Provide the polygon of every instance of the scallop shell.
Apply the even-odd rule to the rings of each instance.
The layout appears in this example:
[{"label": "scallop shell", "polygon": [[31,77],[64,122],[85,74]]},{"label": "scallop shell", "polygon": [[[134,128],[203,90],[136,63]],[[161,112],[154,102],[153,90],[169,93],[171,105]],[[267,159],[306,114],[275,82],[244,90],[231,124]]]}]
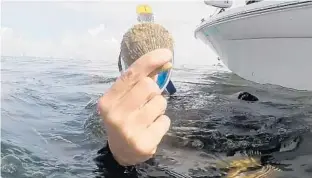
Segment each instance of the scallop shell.
[{"label": "scallop shell", "polygon": [[261,153],[257,152],[252,152],[254,153],[239,153],[231,157],[227,157],[226,159],[220,158],[219,159],[217,162],[217,167],[221,168],[230,169],[234,168],[235,169],[237,168],[241,170],[246,170],[249,168],[261,167]]},{"label": "scallop shell", "polygon": [[[126,32],[123,37],[121,44],[121,56],[126,65],[130,66],[134,61],[138,59],[145,54],[151,51],[162,48],[167,48],[173,52],[174,45],[174,41],[172,36],[167,29],[165,29],[162,25],[155,23],[141,23],[135,25]],[[163,66],[161,70],[167,70],[173,66],[166,64],[168,65]]]},{"label": "scallop shell", "polygon": [[240,153],[230,158],[218,160],[217,165],[218,168],[224,169],[228,169],[226,178],[274,178],[274,173],[281,171],[280,169],[273,166],[269,164],[267,165],[263,165],[261,161],[261,156],[263,155],[259,152],[255,151],[256,152],[244,153]]},{"label": "scallop shell", "polygon": [[266,165],[262,167],[260,168],[262,169],[258,169],[254,171],[246,172],[241,172],[238,174],[233,175],[228,175],[227,178],[272,178],[276,177],[276,173],[279,172],[281,172],[281,170],[271,165]]}]

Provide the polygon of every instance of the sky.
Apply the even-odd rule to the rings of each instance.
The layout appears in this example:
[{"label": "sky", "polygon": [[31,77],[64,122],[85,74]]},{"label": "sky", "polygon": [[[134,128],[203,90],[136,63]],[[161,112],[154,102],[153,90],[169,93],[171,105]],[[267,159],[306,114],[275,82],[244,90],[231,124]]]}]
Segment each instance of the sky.
[{"label": "sky", "polygon": [[[1,56],[19,56],[24,55],[28,56],[49,57],[69,58],[86,59],[84,58],[99,60],[115,58],[119,53],[119,46],[123,33],[131,27],[136,21],[136,6],[142,3],[146,3],[151,6],[155,15],[155,21],[163,25],[173,34],[177,55],[189,56],[199,54],[214,56],[213,52],[199,40],[195,39],[194,35],[194,31],[201,19],[214,13],[215,8],[205,5],[203,1],[182,0],[178,1],[169,0],[151,1],[108,0],[60,1],[36,0],[38,1],[7,0],[2,2],[1,9]],[[196,54],[191,54],[190,51],[199,50]]]}]

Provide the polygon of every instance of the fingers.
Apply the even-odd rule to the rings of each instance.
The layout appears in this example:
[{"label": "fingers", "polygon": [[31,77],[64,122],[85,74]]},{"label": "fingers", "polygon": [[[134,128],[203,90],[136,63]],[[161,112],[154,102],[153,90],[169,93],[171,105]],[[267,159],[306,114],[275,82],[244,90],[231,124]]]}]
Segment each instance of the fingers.
[{"label": "fingers", "polygon": [[134,122],[142,126],[142,128],[144,128],[148,127],[160,116],[164,114],[167,107],[167,100],[161,95],[157,95],[154,97],[141,108],[139,108],[139,113],[138,111],[137,117],[133,117],[133,121],[129,121],[131,122]]},{"label": "fingers", "polygon": [[170,120],[168,116],[164,115],[163,115],[159,117],[158,117],[142,134],[147,139],[144,139],[145,145],[153,146],[149,149],[149,150],[153,151],[158,145],[161,141],[163,137],[167,132],[169,129],[171,121]]},{"label": "fingers", "polygon": [[156,151],[157,147],[161,140],[168,130],[170,126],[170,120],[167,116],[163,115],[167,106],[167,102],[161,95],[160,89],[155,80],[157,79],[157,72],[163,68],[168,69],[173,66],[163,66],[171,60],[172,54],[170,50],[164,49],[159,49],[146,54],[134,62],[122,76],[118,78],[111,88],[101,97],[98,103],[100,113],[104,120],[110,147],[113,154],[119,163],[125,165],[133,165],[146,160],[151,157]]},{"label": "fingers", "polygon": [[162,66],[170,61],[172,57],[172,54],[170,50],[166,49],[158,49],[144,55],[137,60],[128,68],[126,72],[122,74],[122,76],[117,79],[117,80],[108,92],[107,95],[113,95],[115,99],[118,99],[122,97],[126,93],[139,81],[144,77],[148,76],[151,73],[156,70],[160,70]]},{"label": "fingers", "polygon": [[160,95],[162,93],[161,92],[157,84],[151,78],[147,77],[145,77],[140,81],[130,90],[128,94],[121,98],[120,102],[118,105],[118,110],[123,113],[127,115],[140,108],[141,107],[150,100],[156,95]]}]

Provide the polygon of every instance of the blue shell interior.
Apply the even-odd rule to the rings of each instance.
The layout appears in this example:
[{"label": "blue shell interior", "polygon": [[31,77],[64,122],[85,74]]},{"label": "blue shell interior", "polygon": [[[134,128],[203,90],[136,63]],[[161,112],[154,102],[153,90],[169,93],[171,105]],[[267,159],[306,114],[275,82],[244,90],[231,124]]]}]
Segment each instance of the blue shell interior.
[{"label": "blue shell interior", "polygon": [[161,72],[158,74],[157,83],[161,90],[165,89],[168,84],[168,83],[170,79],[170,75],[169,75],[171,71],[170,69],[169,71]]}]

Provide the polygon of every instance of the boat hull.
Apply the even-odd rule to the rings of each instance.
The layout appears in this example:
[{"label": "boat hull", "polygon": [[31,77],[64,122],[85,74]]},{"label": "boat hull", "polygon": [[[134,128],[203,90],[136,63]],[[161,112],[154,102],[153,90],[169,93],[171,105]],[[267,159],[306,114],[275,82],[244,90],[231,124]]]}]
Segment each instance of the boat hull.
[{"label": "boat hull", "polygon": [[287,2],[282,3],[262,2],[257,3],[233,10],[229,10],[218,15],[202,23],[195,31],[195,36],[213,49],[222,61],[230,70],[243,78],[262,84],[273,84],[300,90],[312,90],[312,1],[299,1],[295,2]]}]

